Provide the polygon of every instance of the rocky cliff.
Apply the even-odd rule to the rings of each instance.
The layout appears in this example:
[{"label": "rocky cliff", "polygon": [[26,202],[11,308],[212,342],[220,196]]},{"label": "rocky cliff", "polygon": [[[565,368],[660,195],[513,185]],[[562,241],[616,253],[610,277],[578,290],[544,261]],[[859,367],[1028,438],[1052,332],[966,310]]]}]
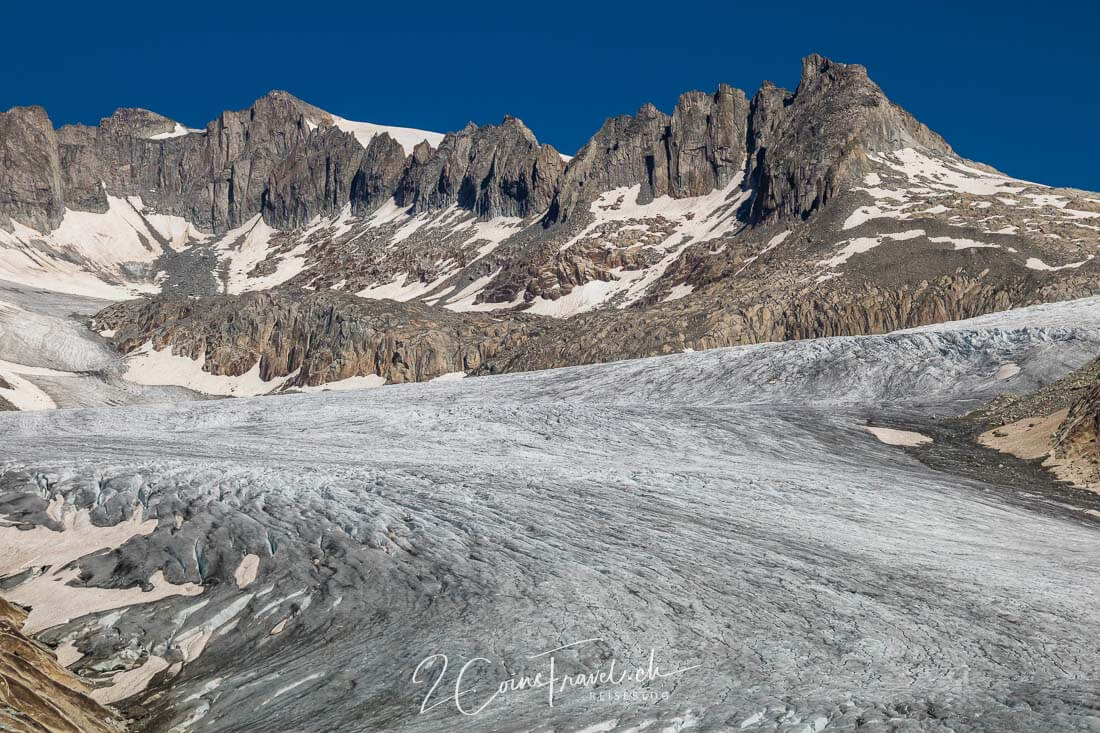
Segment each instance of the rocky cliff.
[{"label": "rocky cliff", "polygon": [[824,205],[846,186],[857,182],[872,169],[867,155],[913,147],[948,155],[953,152],[943,140],[890,101],[868,77],[864,66],[836,63],[815,54],[803,59],[800,84],[792,95],[770,86],[763,87],[753,102],[750,122],[752,167],[750,179],[758,190],[752,206],[752,219],[758,222],[791,216],[804,218]]},{"label": "rocky cliff", "polygon": [[551,222],[564,222],[584,211],[601,193],[618,188],[640,185],[638,203],[644,204],[662,196],[681,198],[703,195],[726,186],[742,170],[746,156],[749,104],[743,92],[722,84],[712,96],[695,90],[681,95],[671,117],[647,103],[635,115],[610,118],[571,162],[566,170],[549,216]]},{"label": "rocky cliff", "polygon": [[[96,127],[64,126],[55,133],[41,109],[19,107],[0,118],[4,160],[0,211],[12,221],[0,233],[0,265],[5,276],[39,287],[71,287],[115,300],[159,290],[188,295],[245,294],[242,298],[201,301],[226,324],[209,324],[191,303],[169,299],[109,312],[122,337],[114,342],[128,353],[154,335],[156,348],[169,344],[216,374],[240,376],[261,360],[260,372],[306,385],[369,374],[397,382],[428,378],[441,372],[528,369],[772,340],[877,332],[1093,293],[1100,278],[1100,195],[1019,181],[957,157],[943,140],[889,100],[862,67],[810,55],[794,93],[765,82],[751,100],[732,87],[682,93],[668,115],[652,104],[606,121],[574,158],[566,160],[516,118],[442,134],[345,121],[283,92],[271,92],[244,111],[226,112],[197,131],[145,110],[119,110]],[[406,345],[415,327],[433,330],[435,342],[406,357],[381,334],[398,332]],[[324,335],[325,351],[312,344],[316,360],[288,344]],[[577,321],[533,327],[513,312]],[[234,309],[243,309],[248,328],[231,334]],[[333,313],[341,313],[342,332],[327,333]],[[356,297],[416,304],[363,305]],[[168,313],[186,320],[188,328],[170,328]],[[302,310],[291,308],[288,292],[303,299]],[[285,344],[256,351],[264,338]],[[285,286],[280,294],[247,295]],[[126,327],[123,314],[143,321]]]},{"label": "rocky cliff", "polygon": [[438,149],[421,160],[414,157],[397,190],[397,202],[419,212],[441,209],[453,204],[476,213],[479,218],[488,219],[499,216],[522,217],[543,212],[549,205],[565,165],[560,156],[550,145],[540,145],[531,131],[517,118],[507,116],[500,125],[475,126],[471,123],[459,132],[446,135]]},{"label": "rocky cliff", "polygon": [[11,229],[10,218],[43,231],[56,227],[61,219],[64,206],[62,187],[61,161],[58,138],[44,110],[40,107],[17,107],[0,114],[0,226]]},{"label": "rocky cliff", "polygon": [[344,293],[285,288],[237,296],[219,296],[196,299],[172,295],[113,305],[95,316],[96,327],[115,331],[111,342],[125,354],[148,344],[203,363],[206,370],[216,375],[241,376],[259,364],[259,377],[267,383],[285,377],[282,387],[314,386],[358,376],[378,376],[391,383],[423,381],[455,372],[489,373],[526,338],[531,319],[498,320],[483,314],[459,314],[419,304],[360,299]]},{"label": "rocky cliff", "polygon": [[945,143],[886,99],[860,66],[840,64],[813,55],[804,61],[802,79],[794,95],[765,84],[750,104],[743,92],[722,84],[714,93],[685,92],[669,116],[647,103],[635,115],[610,118],[567,166],[551,146],[541,145],[520,120],[507,116],[500,125],[471,125],[445,136],[436,149],[428,145],[410,151],[380,136],[366,142],[344,130],[333,116],[282,91],[270,92],[246,110],[225,112],[201,130],[190,130],[158,114],[143,109],[120,109],[94,127],[68,125],[55,132],[42,108],[14,108],[0,117],[0,142],[5,160],[0,187],[0,212],[44,232],[56,226],[64,209],[106,212],[108,196],[138,196],[157,213],[181,216],[202,230],[218,233],[235,228],[259,212],[272,227],[293,228],[351,205],[357,213],[368,213],[389,197],[419,213],[457,205],[483,219],[548,213],[548,223],[561,223],[584,213],[588,204],[607,190],[640,185],[640,204],[667,195],[675,199],[703,195],[728,185],[740,172],[761,189],[752,207],[756,220],[803,215],[824,203],[843,182],[866,169],[865,154],[915,145],[949,153]]},{"label": "rocky cliff", "polygon": [[1094,379],[1088,389],[1070,407],[1066,418],[1058,428],[1053,439],[1053,455],[1056,460],[1064,463],[1066,477],[1083,486],[1100,491],[1100,398],[1100,379]]},{"label": "rocky cliff", "polygon": [[78,678],[61,665],[55,655],[21,633],[27,613],[0,598],[0,729],[14,733],[121,733],[126,727],[123,721],[115,712],[92,699],[89,688]]},{"label": "rocky cliff", "polygon": [[1095,280],[1083,279],[1035,290],[1024,280],[975,279],[956,274],[914,286],[829,287],[811,295],[796,287],[781,289],[761,298],[748,286],[739,293],[722,292],[719,299],[674,301],[642,309],[603,311],[559,320],[517,313],[457,313],[420,303],[365,299],[338,292],[284,288],[235,296],[192,298],[165,295],[110,306],[95,316],[94,328],[112,332],[111,345],[126,355],[148,346],[194,360],[213,375],[242,376],[258,364],[260,379],[285,388],[315,386],[354,377],[377,376],[389,383],[424,381],[455,372],[477,375],[534,370],[645,357],[678,352],[797,339],[878,333],[967,318],[1041,302],[1087,296],[1100,292]]}]

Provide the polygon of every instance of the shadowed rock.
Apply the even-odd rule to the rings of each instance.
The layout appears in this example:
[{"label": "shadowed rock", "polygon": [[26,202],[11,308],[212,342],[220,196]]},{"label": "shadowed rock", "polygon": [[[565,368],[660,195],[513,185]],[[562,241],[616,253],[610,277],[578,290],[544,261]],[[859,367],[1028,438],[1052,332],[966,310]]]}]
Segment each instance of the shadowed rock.
[{"label": "shadowed rock", "polygon": [[815,54],[803,59],[801,84],[792,96],[766,84],[754,100],[750,123],[753,163],[751,180],[758,188],[750,216],[757,223],[783,217],[806,217],[837,195],[845,184],[852,183],[869,170],[866,154],[917,146],[939,153],[951,154],[951,149],[941,138],[889,100],[867,76],[864,66],[836,63]]},{"label": "shadowed rock", "polygon": [[52,229],[60,223],[64,207],[62,192],[59,148],[57,136],[44,109],[40,107],[15,107],[4,113],[0,113],[0,225],[10,229],[9,217],[25,225],[41,230]]}]

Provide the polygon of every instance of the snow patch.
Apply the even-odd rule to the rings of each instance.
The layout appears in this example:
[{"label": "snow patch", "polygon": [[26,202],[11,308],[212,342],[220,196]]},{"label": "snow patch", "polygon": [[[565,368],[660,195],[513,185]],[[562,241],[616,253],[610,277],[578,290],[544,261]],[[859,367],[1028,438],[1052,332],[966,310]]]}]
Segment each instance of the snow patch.
[{"label": "snow patch", "polygon": [[456,371],[443,374],[430,380],[432,382],[451,382],[465,379],[467,376],[466,372],[462,371]]},{"label": "snow patch", "polygon": [[[913,239],[925,235],[924,230],[910,230],[905,232],[885,234],[873,237],[863,237],[847,240],[834,257],[817,262],[818,267],[833,269],[846,262],[854,255],[867,252],[877,247],[887,240],[902,241]],[[818,282],[823,281],[819,278]]]},{"label": "snow patch", "polygon": [[1068,269],[1074,269],[1078,268],[1095,258],[1091,254],[1087,259],[1082,261],[1059,266],[1052,266],[1048,265],[1040,259],[1035,257],[1028,258],[1025,265],[1028,269],[1039,271],[1056,271]]},{"label": "snow patch", "polygon": [[260,376],[259,358],[250,371],[238,376],[216,375],[203,370],[205,356],[195,359],[173,354],[170,346],[160,350],[155,350],[150,342],[130,354],[126,359],[126,371],[122,378],[137,384],[150,385],[170,385],[179,386],[210,395],[229,396],[252,396],[266,394],[274,390],[291,377],[279,377],[265,382]]},{"label": "snow patch", "polygon": [[56,409],[57,405],[47,393],[29,381],[13,372],[0,370],[0,377],[10,388],[0,387],[0,395],[20,411],[32,411]]},{"label": "snow patch", "polygon": [[1000,245],[979,242],[968,238],[954,238],[946,236],[930,237],[929,241],[936,243],[949,243],[953,244],[956,251],[975,248],[1000,248]]},{"label": "snow patch", "polygon": [[694,290],[694,286],[686,283],[673,286],[668,296],[666,296],[661,302],[667,302],[679,299],[691,294]]},{"label": "snow patch", "polygon": [[385,378],[372,374],[363,376],[355,376],[314,386],[295,386],[288,388],[307,393],[314,393],[328,391],[341,391],[378,388],[386,384]]},{"label": "snow patch", "polygon": [[1016,194],[1033,184],[965,165],[961,162],[931,157],[913,148],[904,148],[890,153],[872,154],[873,159],[904,175],[911,182],[934,190],[967,193],[975,195]]},{"label": "snow patch", "polygon": [[196,129],[188,128],[176,122],[173,130],[168,132],[161,133],[150,136],[146,139],[153,140],[160,140],[169,139],[182,136],[189,134],[202,133],[206,131]]},{"label": "snow patch", "polygon": [[401,145],[407,155],[411,154],[416,145],[425,140],[434,148],[438,148],[445,134],[409,128],[382,125],[366,122],[357,122],[333,116],[333,124],[342,131],[351,133],[364,148],[368,146],[373,138],[382,133],[386,133]]},{"label": "snow patch", "polygon": [[864,429],[874,435],[877,439],[886,444],[897,446],[917,446],[932,443],[933,439],[919,433],[880,427],[864,426]]}]

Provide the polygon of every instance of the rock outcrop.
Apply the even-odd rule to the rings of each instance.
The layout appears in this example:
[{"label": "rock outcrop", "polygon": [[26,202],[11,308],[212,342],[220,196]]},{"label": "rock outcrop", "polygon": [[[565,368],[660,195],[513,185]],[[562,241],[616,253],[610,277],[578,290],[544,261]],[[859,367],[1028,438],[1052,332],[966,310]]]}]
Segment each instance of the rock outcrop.
[{"label": "rock outcrop", "polygon": [[60,223],[64,210],[60,154],[57,136],[43,107],[16,107],[0,115],[0,225],[10,229],[9,218],[39,230],[52,229]]},{"label": "rock outcrop", "polygon": [[1053,458],[1062,463],[1061,475],[1080,485],[1100,491],[1100,379],[1096,379],[1087,390],[1070,407],[1066,418],[1058,428],[1053,438]]},{"label": "rock outcrop", "polygon": [[542,212],[548,208],[565,165],[558,153],[550,145],[540,145],[531,131],[518,118],[506,117],[500,125],[477,126],[471,123],[458,133],[449,133],[437,149],[427,156],[422,148],[416,152],[399,188],[398,202],[420,212],[442,209],[452,204],[474,212],[483,220],[499,216],[522,217]]},{"label": "rock outcrop", "polygon": [[713,190],[724,188],[743,168],[747,152],[746,147],[749,105],[744,93],[723,83],[713,96],[695,90],[681,95],[671,119],[668,136],[669,170],[669,193],[674,199],[703,195]]},{"label": "rock outcrop", "polygon": [[[1034,303],[1096,294],[1100,288],[1086,280],[1050,286],[1070,291],[1037,292],[1023,281],[993,282],[956,275],[916,285],[825,288],[815,294],[793,288],[762,297],[751,287],[725,304],[701,300],[667,302],[645,309],[599,311],[561,320],[516,313],[457,313],[420,303],[365,299],[334,291],[305,291],[289,287],[240,295],[196,298],[163,295],[109,306],[95,317],[96,328],[114,330],[112,345],[124,354],[148,345],[203,362],[205,370],[217,375],[240,376],[257,365],[264,381],[290,376],[286,386],[314,386],[351,377],[377,375],[392,383],[420,381],[459,371],[477,375],[545,369],[723,347],[818,337],[872,334],[977,316]],[[563,264],[548,274],[566,285],[584,277]],[[601,271],[631,263],[599,262]]]},{"label": "rock outcrop", "polygon": [[752,222],[759,223],[783,217],[806,217],[837,195],[847,183],[855,182],[868,171],[867,154],[917,146],[938,153],[951,154],[951,149],[941,138],[890,101],[868,77],[864,66],[836,63],[815,54],[803,59],[801,81],[793,96],[766,84],[754,99],[750,124],[753,165],[749,181],[758,189],[751,211]]},{"label": "rock outcrop", "polygon": [[621,187],[640,185],[638,202],[645,203],[668,192],[668,152],[666,142],[669,117],[650,104],[646,104],[633,116],[620,116],[607,120],[597,133],[574,157],[566,171],[548,217],[551,222],[567,222],[576,214],[584,211],[586,205],[605,191]]},{"label": "rock outcrop", "polygon": [[279,229],[291,229],[307,225],[315,216],[328,216],[338,212],[352,201],[353,183],[360,174],[365,151],[353,135],[333,127],[320,128],[302,142],[274,167],[261,194],[262,210],[265,221]]},{"label": "rock outcrop", "polygon": [[224,112],[203,131],[179,131],[177,123],[147,110],[121,108],[95,128],[76,125],[62,127],[58,134],[65,203],[81,210],[106,211],[106,196],[140,196],[145,204],[160,213],[182,216],[202,230],[217,232],[231,230],[259,212],[271,174],[307,141],[311,132],[306,120],[326,114],[284,92],[275,91],[259,99],[248,110]]},{"label": "rock outcrop", "polygon": [[55,655],[24,635],[21,631],[27,614],[0,598],[0,729],[14,733],[121,733],[126,727],[123,721],[115,712],[92,699],[88,687],[59,663]]},{"label": "rock outcrop", "polygon": [[44,231],[57,225],[64,208],[106,212],[106,196],[141,196],[149,210],[183,217],[200,229],[218,234],[237,227],[259,212],[272,227],[291,228],[349,205],[358,216],[371,212],[392,196],[415,213],[457,206],[485,219],[501,216],[526,217],[548,211],[547,224],[570,222],[604,191],[639,185],[638,204],[666,195],[676,198],[699,196],[724,187],[744,172],[744,186],[758,189],[752,205],[752,223],[808,216],[866,169],[865,155],[914,145],[949,154],[946,143],[887,99],[860,66],[835,63],[814,54],[804,60],[800,85],[793,95],[766,83],[750,103],[742,92],[723,84],[711,95],[696,90],[681,95],[670,117],[648,103],[634,115],[610,118],[567,166],[550,145],[542,145],[520,120],[507,116],[500,125],[469,126],[445,136],[436,150],[423,143],[409,155],[393,140],[377,135],[365,146],[325,112],[281,91],[270,92],[244,111],[226,111],[200,131],[190,131],[147,109],[121,109],[94,128],[71,124],[55,133],[41,108],[15,108],[0,118],[0,141],[5,155],[0,190],[0,212]]},{"label": "rock outcrop", "polygon": [[567,222],[603,192],[622,187],[640,186],[637,202],[643,204],[665,195],[677,198],[699,196],[727,186],[743,168],[747,153],[749,105],[744,93],[723,84],[713,95],[692,91],[681,95],[671,118],[650,104],[645,105],[634,115],[609,119],[569,165],[549,216],[552,222]]},{"label": "rock outcrop", "polygon": [[195,298],[164,296],[113,305],[96,315],[97,327],[116,329],[112,344],[126,354],[150,342],[155,349],[171,348],[174,354],[203,361],[205,370],[218,375],[241,376],[259,363],[260,377],[265,381],[292,376],[285,386],[314,386],[358,376],[379,376],[391,383],[423,381],[454,372],[492,372],[495,363],[526,339],[526,320],[503,321],[481,314],[460,314],[415,303],[363,299],[343,293],[284,288],[241,295]]},{"label": "rock outcrop", "polygon": [[[387,134],[383,133],[374,137],[368,145],[362,158],[360,166],[353,179],[350,196],[353,215],[365,216],[371,213],[396,194],[407,164],[417,159],[415,155],[407,157],[402,146]],[[425,142],[421,142],[416,148],[422,156],[430,155],[431,147]]]}]

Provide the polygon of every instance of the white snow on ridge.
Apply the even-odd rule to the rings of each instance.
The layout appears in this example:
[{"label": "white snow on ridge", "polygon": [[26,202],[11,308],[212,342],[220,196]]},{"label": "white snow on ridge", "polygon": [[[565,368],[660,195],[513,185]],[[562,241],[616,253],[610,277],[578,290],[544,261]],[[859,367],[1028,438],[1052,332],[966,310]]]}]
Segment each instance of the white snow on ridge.
[{"label": "white snow on ridge", "polygon": [[976,248],[994,248],[999,249],[1001,245],[984,243],[974,240],[966,238],[956,238],[944,236],[938,237],[930,237],[929,241],[936,243],[951,243],[956,251],[960,250]]},{"label": "white snow on ridge", "polygon": [[261,277],[249,277],[248,273],[268,256],[271,236],[278,231],[266,224],[261,215],[257,214],[240,227],[223,235],[217,247],[227,265],[228,278],[225,285],[228,292],[234,294],[275,286],[288,279],[298,272],[304,265],[296,256],[300,254],[298,248],[282,258],[275,273]]},{"label": "white snow on ridge", "polygon": [[783,242],[791,234],[791,230],[785,230],[771,238],[764,249],[759,254],[764,254],[770,251]]},{"label": "white snow on ridge", "polygon": [[333,116],[333,124],[342,131],[352,133],[363,147],[367,147],[374,137],[384,132],[400,144],[407,154],[411,154],[416,145],[425,140],[434,148],[439,146],[445,134],[409,128],[381,125],[365,122],[357,122]]},{"label": "white snow on ridge", "polygon": [[668,302],[679,299],[691,294],[694,290],[694,286],[686,283],[681,283],[673,287],[668,295],[661,302]]},{"label": "white snow on ridge", "polygon": [[206,131],[196,129],[188,128],[182,125],[177,122],[174,129],[171,131],[150,136],[146,139],[155,140],[163,140],[178,137],[189,134],[199,133],[203,133]]},{"label": "white snow on ridge", "polygon": [[[475,304],[476,297],[500,272],[502,268],[498,268],[491,273],[474,280],[460,291],[447,297],[447,302],[442,305],[452,311],[460,312],[478,310],[478,306],[483,304]],[[506,304],[494,303],[490,309],[505,307]]]},{"label": "white snow on ridge", "polygon": [[403,302],[411,300],[427,294],[439,287],[450,277],[455,273],[446,271],[435,280],[427,283],[416,280],[409,281],[409,274],[403,272],[397,274],[392,282],[373,285],[356,293],[358,297],[373,299],[388,299]]},{"label": "white snow on ridge", "polygon": [[530,306],[522,312],[563,318],[597,308],[617,293],[629,288],[632,280],[609,281],[594,280],[575,287],[567,294],[556,299],[540,297],[531,301]]},{"label": "white snow on ridge", "polygon": [[960,162],[949,162],[926,155],[912,148],[905,148],[891,153],[871,155],[873,159],[904,175],[912,182],[938,191],[971,193],[977,195],[1015,194],[1034,184],[968,166]]}]

